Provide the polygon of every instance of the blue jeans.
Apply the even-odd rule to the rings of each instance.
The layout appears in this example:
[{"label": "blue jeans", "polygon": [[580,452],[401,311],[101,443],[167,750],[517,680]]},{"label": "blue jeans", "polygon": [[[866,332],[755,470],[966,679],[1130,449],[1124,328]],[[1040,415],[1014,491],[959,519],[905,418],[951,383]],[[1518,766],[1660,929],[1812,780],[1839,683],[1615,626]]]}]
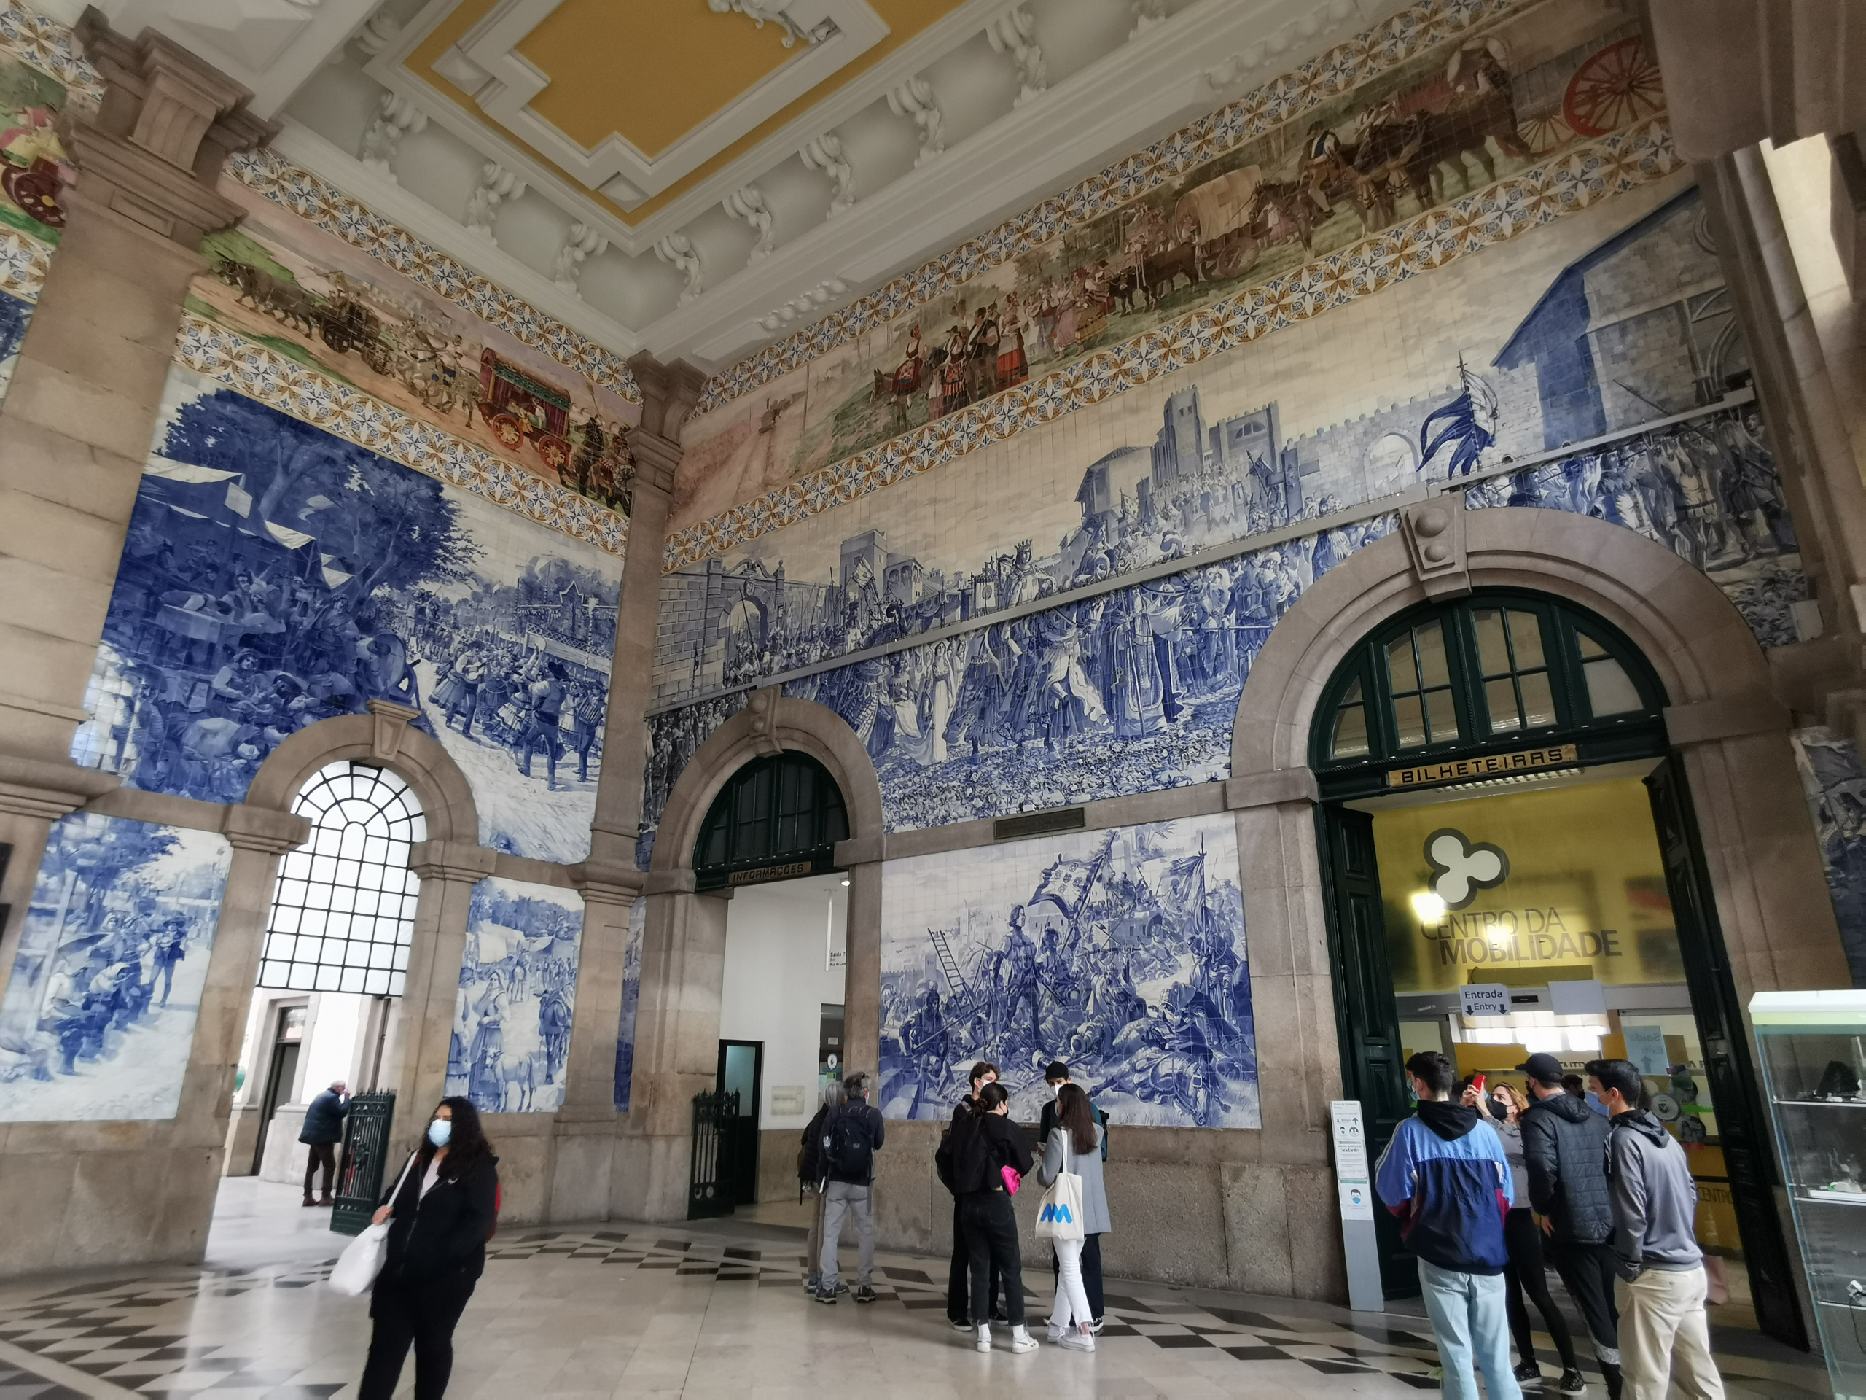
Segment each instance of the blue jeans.
[{"label": "blue jeans", "polygon": [[1448,1400],[1478,1400],[1475,1371],[1483,1373],[1488,1400],[1521,1400],[1522,1392],[1512,1372],[1504,1276],[1466,1273],[1442,1269],[1420,1259],[1418,1270],[1423,1296],[1441,1356],[1443,1375],[1441,1394]]}]

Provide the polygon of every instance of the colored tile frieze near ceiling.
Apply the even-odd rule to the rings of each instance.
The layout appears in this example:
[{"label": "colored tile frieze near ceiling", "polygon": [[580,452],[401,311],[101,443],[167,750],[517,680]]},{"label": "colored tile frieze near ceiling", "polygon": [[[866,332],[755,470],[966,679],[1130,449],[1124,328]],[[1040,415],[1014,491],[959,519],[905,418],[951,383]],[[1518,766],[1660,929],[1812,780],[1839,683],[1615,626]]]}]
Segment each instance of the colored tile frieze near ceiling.
[{"label": "colored tile frieze near ceiling", "polygon": [[[245,209],[240,227],[209,236],[203,249],[211,268],[192,287],[176,351],[177,361],[282,411],[614,554],[624,550],[634,469],[626,434],[639,417],[639,391],[621,358],[303,170],[263,150],[236,156],[222,190]],[[0,4],[0,292],[27,303],[36,298],[65,219],[57,193],[70,172],[56,124],[68,98],[94,103],[99,84],[66,28],[7,0]]]},{"label": "colored tile frieze near ceiling", "polygon": [[1340,46],[714,378],[688,434],[664,564],[675,570],[797,521],[1423,273],[1677,170],[1654,63],[1634,23],[1602,0],[1564,5],[1431,0]]}]

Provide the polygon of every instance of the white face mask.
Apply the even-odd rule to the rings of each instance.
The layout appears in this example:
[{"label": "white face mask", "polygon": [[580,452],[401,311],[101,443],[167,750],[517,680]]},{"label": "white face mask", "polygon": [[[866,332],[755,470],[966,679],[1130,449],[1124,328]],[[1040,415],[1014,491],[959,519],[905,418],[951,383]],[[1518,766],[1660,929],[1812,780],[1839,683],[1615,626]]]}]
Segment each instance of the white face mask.
[{"label": "white face mask", "polygon": [[430,1141],[436,1148],[444,1148],[449,1144],[451,1137],[451,1120],[437,1119],[431,1121],[427,1134]]},{"label": "white face mask", "polygon": [[1053,1099],[1059,1099],[1062,1085],[1059,1083],[1050,1086]]}]

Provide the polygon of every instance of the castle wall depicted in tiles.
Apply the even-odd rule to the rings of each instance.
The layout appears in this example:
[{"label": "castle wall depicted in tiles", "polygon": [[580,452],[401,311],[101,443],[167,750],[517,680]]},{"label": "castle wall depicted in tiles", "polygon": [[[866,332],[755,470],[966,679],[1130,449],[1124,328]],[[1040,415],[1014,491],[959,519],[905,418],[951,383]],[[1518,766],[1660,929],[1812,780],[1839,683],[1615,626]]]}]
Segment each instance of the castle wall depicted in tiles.
[{"label": "castle wall depicted in tiles", "polygon": [[620,581],[621,560],[178,369],[155,450],[145,468],[74,759],[121,775],[132,787],[226,803],[241,801],[260,764],[284,737],[325,717],[360,712],[376,697],[410,705],[467,775],[478,806],[483,843],[499,850],[552,861],[575,861],[588,854]]},{"label": "castle wall depicted in tiles", "polygon": [[1092,1091],[1098,1106],[1123,1125],[1253,1128],[1259,1126],[1257,1064],[1235,824],[1221,815],[891,861],[883,874],[882,1032],[877,1103],[889,1117],[944,1121],[966,1089],[966,1070],[979,1059],[999,1065],[1017,1119],[1034,1122],[1044,1096],[1043,1066],[1060,1056]]},{"label": "castle wall depicted in tiles", "polygon": [[573,1017],[583,915],[582,899],[572,890],[493,878],[477,883],[471,897],[456,1014],[449,1050],[446,1094],[468,1096],[481,1112],[554,1112],[563,1104],[565,1073]]},{"label": "castle wall depicted in tiles", "polygon": [[[651,731],[664,746],[648,776],[648,821],[655,820],[683,760],[740,704],[744,688],[782,677],[786,693],[833,708],[864,741],[880,773],[888,827],[909,829],[1207,781],[1227,775],[1231,724],[1249,665],[1279,617],[1332,564],[1393,528],[1383,502],[1421,483],[1460,483],[1469,508],[1536,506],[1585,514],[1643,533],[1692,561],[1721,585],[1767,647],[1796,640],[1794,605],[1808,595],[1798,549],[1699,197],[1681,175],[1630,190],[1451,267],[1413,277],[1239,350],[757,538],[665,579],[656,678],[662,697],[706,696],[655,715]],[[1182,558],[1185,570],[1122,587],[1122,577]]]},{"label": "castle wall depicted in tiles", "polygon": [[64,818],[53,827],[23,921],[18,950],[0,1014],[0,1121],[163,1120],[176,1115],[231,855],[220,835],[79,812]]},{"label": "castle wall depicted in tiles", "polygon": [[689,526],[903,433],[924,438],[998,396],[1061,381],[1062,373],[1195,311],[1263,286],[1521,171],[1600,159],[1600,143],[1650,118],[1663,108],[1657,70],[1632,20],[1602,0],[1555,5],[1422,3],[863,298],[719,374],[709,385],[678,481],[675,526]]}]

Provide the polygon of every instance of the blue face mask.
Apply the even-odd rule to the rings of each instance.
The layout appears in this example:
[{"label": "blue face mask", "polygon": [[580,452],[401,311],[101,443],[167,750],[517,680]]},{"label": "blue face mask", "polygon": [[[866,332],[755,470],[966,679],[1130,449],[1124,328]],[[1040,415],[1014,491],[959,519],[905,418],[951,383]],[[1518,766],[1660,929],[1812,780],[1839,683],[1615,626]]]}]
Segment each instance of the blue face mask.
[{"label": "blue face mask", "polygon": [[435,1148],[444,1148],[449,1144],[451,1137],[451,1121],[437,1118],[430,1123],[427,1134],[429,1140]]}]

